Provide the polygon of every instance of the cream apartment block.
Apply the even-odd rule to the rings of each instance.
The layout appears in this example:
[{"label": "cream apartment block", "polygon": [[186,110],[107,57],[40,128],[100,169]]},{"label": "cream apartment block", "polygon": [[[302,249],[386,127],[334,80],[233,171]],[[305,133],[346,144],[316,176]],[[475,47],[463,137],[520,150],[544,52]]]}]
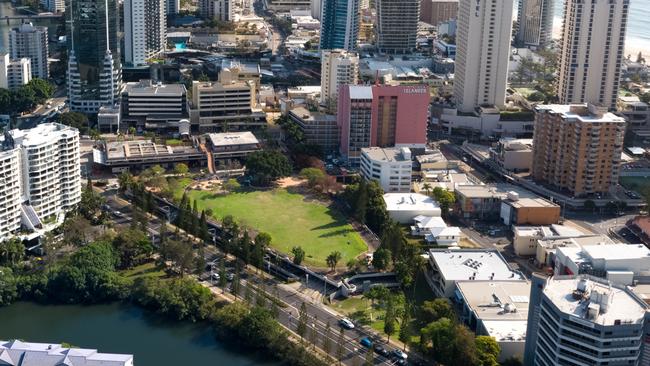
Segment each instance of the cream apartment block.
[{"label": "cream apartment block", "polygon": [[607,111],[607,107],[601,107],[590,104],[580,104],[578,105],[540,105],[536,107],[535,125],[533,143],[533,156],[532,175],[534,179],[577,197],[608,192],[611,186],[618,182],[622,149],[626,123],[624,119]]},{"label": "cream apartment block", "polygon": [[486,105],[500,107],[504,106],[510,49],[512,25],[513,0],[489,0],[477,2],[473,0],[460,0],[458,14],[456,62],[455,66],[454,97],[457,104],[458,111],[466,113],[475,111],[477,107]]},{"label": "cream apartment block", "polygon": [[621,65],[623,57],[626,27],[628,14],[629,0],[565,0],[563,30],[560,41],[558,92],[559,100],[561,104],[582,103],[592,103],[606,106],[613,111],[616,107],[619,85]]},{"label": "cream apartment block", "polygon": [[19,229],[36,232],[53,228],[48,223],[62,220],[64,214],[72,209],[79,203],[81,196],[80,160],[79,145],[79,134],[76,129],[56,123],[47,123],[28,130],[9,130],[0,139],[2,150],[0,154],[0,178],[3,182],[0,186],[0,240],[4,240],[16,234]]},{"label": "cream apartment block", "polygon": [[355,85],[358,83],[359,67],[359,58],[356,53],[343,50],[322,50],[321,77],[321,95],[320,104],[326,106],[334,112],[338,96],[338,89],[340,85]]}]

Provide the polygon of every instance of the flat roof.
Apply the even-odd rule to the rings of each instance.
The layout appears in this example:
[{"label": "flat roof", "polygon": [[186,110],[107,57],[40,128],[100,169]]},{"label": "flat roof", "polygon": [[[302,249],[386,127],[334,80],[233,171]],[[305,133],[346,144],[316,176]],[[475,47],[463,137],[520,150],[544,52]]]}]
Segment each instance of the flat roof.
[{"label": "flat roof", "polygon": [[521,236],[537,236],[541,238],[565,237],[566,238],[583,236],[588,235],[581,231],[576,228],[570,227],[563,225],[554,224],[549,226],[513,226],[513,231],[516,235]]},{"label": "flat roof", "polygon": [[520,200],[527,198],[538,198],[540,197],[531,192],[520,187],[510,184],[500,184],[482,185],[474,184],[472,185],[463,185],[457,186],[455,190],[466,197],[477,198],[505,198],[509,192],[514,192],[518,194]]},{"label": "flat roof", "polygon": [[584,104],[563,105],[555,104],[551,104],[549,105],[537,105],[535,108],[536,111],[546,111],[562,115],[563,118],[577,119],[583,122],[598,123],[606,123],[619,122],[624,123],[625,119],[610,112],[598,113],[592,113],[588,108],[600,108],[602,107]]},{"label": "flat roof", "polygon": [[329,121],[336,122],[337,119],[336,115],[327,114],[318,112],[313,112],[309,110],[303,106],[297,106],[290,110],[289,113],[295,116],[301,120],[305,122],[322,121]]},{"label": "flat roof", "polygon": [[[529,282],[525,280],[507,280],[503,281],[458,281],[456,284],[458,292],[462,295],[465,303],[476,315],[480,320],[526,320],[528,315],[529,299],[531,286]],[[507,303],[510,305],[505,312]]]},{"label": "flat roof", "polygon": [[410,156],[407,160],[404,156],[402,152],[402,148],[388,148],[372,147],[367,148],[361,148],[362,154],[367,155],[370,159],[376,161],[389,162],[411,162]]},{"label": "flat roof", "polygon": [[364,86],[350,85],[349,88],[350,99],[371,99],[373,98],[372,87],[370,86]]},{"label": "flat roof", "polygon": [[558,207],[560,206],[540,197],[531,198],[525,197],[527,198],[521,198],[516,200],[507,199],[503,201],[511,206],[516,208],[527,207]]},{"label": "flat roof", "polygon": [[483,325],[489,336],[494,337],[498,343],[513,342],[525,342],[527,327],[527,320],[513,320],[509,321],[493,320],[488,321],[484,321]]},{"label": "flat roof", "polygon": [[[609,326],[619,323],[624,324],[628,323],[635,324],[643,322],[648,306],[637,296],[633,292],[622,287],[613,285],[604,280],[586,276],[573,277],[557,276],[548,279],[544,291],[547,298],[559,309],[563,312],[584,321]],[[588,308],[595,306],[597,317],[591,319],[588,315]],[[573,294],[579,289],[578,285],[581,281],[587,291]],[[609,302],[600,298],[608,298]]]},{"label": "flat roof", "polygon": [[445,280],[461,281],[468,280],[473,277],[472,281],[497,280],[524,280],[522,273],[512,270],[508,264],[496,250],[484,249],[465,249],[452,251],[440,249],[429,249],[429,259],[435,262]]},{"label": "flat roof", "polygon": [[238,145],[257,144],[259,143],[258,139],[254,136],[252,132],[248,131],[242,132],[213,133],[208,134],[208,137],[213,146],[227,146]]},{"label": "flat roof", "polygon": [[[68,138],[80,135],[77,129],[69,126],[57,123],[42,123],[30,129],[23,130],[19,129],[8,130],[9,135],[13,138],[16,146],[25,146],[23,147],[37,146],[46,143],[48,143],[54,139],[63,137]],[[5,136],[0,134],[0,142],[5,141]]]},{"label": "flat roof", "polygon": [[583,247],[583,251],[592,259],[621,260],[640,259],[650,257],[650,250],[642,244],[630,244],[614,243],[616,244],[594,245],[588,245]]},{"label": "flat roof", "polygon": [[423,194],[413,193],[387,193],[382,195],[387,207],[387,211],[403,211],[426,210],[432,210],[439,209],[438,203],[432,198]]},{"label": "flat roof", "polygon": [[125,141],[107,142],[105,145],[106,156],[108,160],[132,159],[136,159],[148,157],[157,157],[195,153],[202,153],[198,149],[192,146],[176,146],[172,147],[167,145],[155,144],[148,140],[134,140],[132,141]]},{"label": "flat roof", "polygon": [[168,84],[140,82],[130,82],[125,84],[125,92],[131,95],[136,95],[140,94],[145,95],[181,95],[187,92],[184,84]]}]

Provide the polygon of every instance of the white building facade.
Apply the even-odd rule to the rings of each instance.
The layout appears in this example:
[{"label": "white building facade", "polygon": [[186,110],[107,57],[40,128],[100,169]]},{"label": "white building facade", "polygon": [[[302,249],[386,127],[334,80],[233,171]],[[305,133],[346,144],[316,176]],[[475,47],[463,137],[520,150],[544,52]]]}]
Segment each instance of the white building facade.
[{"label": "white building facade", "polygon": [[363,177],[369,181],[376,180],[385,192],[411,192],[412,163],[410,148],[384,148],[372,147],[361,149],[361,159],[360,172]]},{"label": "white building facade", "polygon": [[355,53],[342,50],[329,50],[322,51],[321,76],[321,95],[320,104],[331,107],[329,109],[335,109],[338,95],[338,87],[341,85],[354,85],[358,83],[359,67],[359,56]]},{"label": "white building facade", "polygon": [[564,10],[563,32],[560,41],[558,84],[558,96],[561,104],[580,103],[592,103],[615,109],[618,93],[622,62],[624,55],[624,44],[629,4],[630,0],[566,0]]},{"label": "white building facade", "polygon": [[454,95],[459,112],[473,112],[478,106],[489,105],[500,107],[504,106],[509,62],[513,4],[513,0],[490,0],[477,2],[473,0],[459,0],[457,32],[456,40],[457,44],[455,64]]},{"label": "white building facade", "polygon": [[46,27],[40,27],[34,26],[30,23],[22,23],[19,27],[13,28],[9,34],[9,46],[11,59],[29,58],[31,65],[31,77],[38,78],[45,80],[49,78],[48,51],[48,31]]},{"label": "white building facade", "polygon": [[24,58],[13,60],[9,59],[9,54],[0,54],[0,88],[13,90],[17,89],[26,84],[31,80],[31,64],[30,59]]},{"label": "white building facade", "polygon": [[0,170],[5,172],[3,185],[0,191],[0,202],[4,202],[3,210],[0,214],[0,239],[5,239],[12,235],[21,227],[16,220],[28,231],[38,231],[47,228],[49,222],[61,222],[65,213],[73,209],[81,200],[81,190],[79,135],[78,130],[64,125],[53,123],[47,123],[28,130],[10,130],[1,138],[2,148],[0,155]]},{"label": "white building facade", "polygon": [[165,0],[124,0],[124,30],[125,64],[131,66],[142,66],[146,65],[148,60],[160,54],[165,50],[166,44],[166,23]]}]

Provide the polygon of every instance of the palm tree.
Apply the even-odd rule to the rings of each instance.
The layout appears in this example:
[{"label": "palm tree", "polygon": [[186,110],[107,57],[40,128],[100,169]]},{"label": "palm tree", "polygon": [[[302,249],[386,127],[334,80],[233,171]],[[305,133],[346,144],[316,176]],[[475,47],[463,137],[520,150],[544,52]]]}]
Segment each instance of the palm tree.
[{"label": "palm tree", "polygon": [[426,182],[422,185],[422,189],[426,191],[427,196],[429,196],[432,189],[432,185],[427,182]]},{"label": "palm tree", "polygon": [[342,256],[340,252],[338,251],[334,251],[327,256],[326,261],[326,262],[333,272],[334,271],[335,271],[336,266],[340,260]]}]

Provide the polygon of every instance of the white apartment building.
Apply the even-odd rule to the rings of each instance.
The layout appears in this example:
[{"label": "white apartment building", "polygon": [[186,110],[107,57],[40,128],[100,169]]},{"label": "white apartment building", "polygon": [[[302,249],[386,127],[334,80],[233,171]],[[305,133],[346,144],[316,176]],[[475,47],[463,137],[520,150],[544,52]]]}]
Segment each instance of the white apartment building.
[{"label": "white apartment building", "polygon": [[124,56],[126,65],[137,67],[146,65],[148,60],[160,54],[165,50],[166,44],[166,15],[165,8],[166,0],[124,0]]},{"label": "white apartment building", "polygon": [[233,81],[229,83],[211,82],[200,82],[194,81],[192,87],[192,106],[190,112],[190,122],[200,133],[234,131],[249,130],[259,128],[266,124],[265,113],[257,108],[255,83],[252,79],[247,81]]},{"label": "white apartment building", "polygon": [[455,64],[454,95],[458,110],[465,113],[472,112],[479,106],[487,105],[499,107],[504,106],[510,51],[510,44],[512,28],[512,22],[513,0],[489,0],[477,2],[473,0],[460,0],[459,5],[456,41],[457,41]]},{"label": "white apartment building", "polygon": [[361,159],[360,172],[363,177],[369,181],[376,180],[385,192],[411,192],[411,186],[412,164],[411,152],[409,148],[388,148],[370,147],[361,149]]},{"label": "white apartment building", "polygon": [[538,274],[533,274],[531,290],[524,361],[525,366],[584,365],[602,366],[645,365],[650,364],[650,350],[647,342],[650,312],[648,304],[627,288],[611,284],[604,280],[588,276],[558,276],[546,278]]},{"label": "white apartment building", "polygon": [[0,140],[2,151],[0,155],[0,173],[5,182],[0,189],[0,202],[6,202],[0,211],[0,239],[6,239],[22,226],[17,224],[16,219],[18,217],[23,228],[30,231],[47,230],[49,221],[61,222],[64,214],[74,208],[79,202],[81,198],[80,158],[79,145],[79,134],[76,129],[56,123],[47,123],[28,130],[9,130]]},{"label": "white apartment building", "polygon": [[12,60],[9,58],[9,54],[5,53],[4,54],[0,53],[0,88],[8,89],[12,90],[17,89],[23,85],[27,84],[31,79],[31,63],[29,58],[24,58]]},{"label": "white apartment building", "polygon": [[24,23],[17,27],[12,29],[9,34],[9,47],[11,59],[29,58],[31,65],[31,74],[32,78],[40,78],[46,80],[49,76],[48,53],[48,32],[47,27],[32,26],[32,23]]},{"label": "white apartment building", "polygon": [[560,41],[558,92],[560,104],[581,103],[591,103],[605,106],[612,110],[616,108],[622,60],[624,56],[624,45],[629,3],[629,0],[566,0],[564,10],[563,30]]},{"label": "white apartment building", "polygon": [[329,50],[322,51],[321,76],[321,95],[320,104],[326,106],[331,110],[335,110],[338,96],[338,89],[340,85],[354,85],[358,83],[359,67],[359,58],[356,53],[343,50]]},{"label": "white apartment building", "polygon": [[202,17],[211,18],[215,18],[220,21],[233,21],[233,0],[199,0],[199,11]]},{"label": "white apartment building", "polygon": [[554,4],[552,0],[519,0],[518,7],[518,28],[515,36],[515,40],[518,45],[528,47],[545,47],[552,39],[553,15]]}]

